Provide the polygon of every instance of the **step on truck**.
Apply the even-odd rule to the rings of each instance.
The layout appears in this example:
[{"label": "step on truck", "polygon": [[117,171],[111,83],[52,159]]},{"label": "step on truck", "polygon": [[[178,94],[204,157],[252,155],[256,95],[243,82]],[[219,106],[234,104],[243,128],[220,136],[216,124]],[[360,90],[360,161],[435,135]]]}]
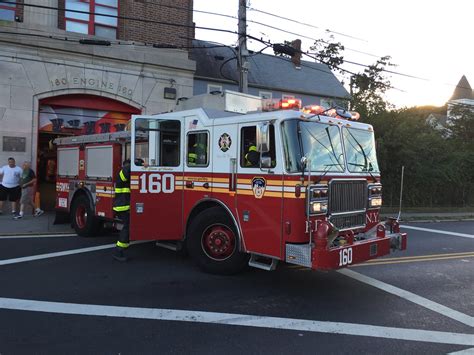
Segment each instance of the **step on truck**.
[{"label": "step on truck", "polygon": [[129,131],[62,138],[54,140],[58,147],[57,211],[68,213],[73,227],[80,236],[96,235],[104,224],[120,225],[113,214],[114,181],[125,159],[131,159],[131,185],[130,240],[154,240],[159,245],[175,249],[185,247],[197,264],[207,272],[226,274],[236,273],[248,265],[272,271],[279,261],[319,270],[331,270],[345,267],[389,254],[393,250],[406,250],[407,234],[401,232],[396,218],[381,223],[382,186],[372,125],[359,122],[357,113],[314,106],[302,108],[299,100],[263,100],[252,96],[227,91],[221,94],[198,96],[178,103],[176,111],[157,115],[137,115],[132,117]]}]

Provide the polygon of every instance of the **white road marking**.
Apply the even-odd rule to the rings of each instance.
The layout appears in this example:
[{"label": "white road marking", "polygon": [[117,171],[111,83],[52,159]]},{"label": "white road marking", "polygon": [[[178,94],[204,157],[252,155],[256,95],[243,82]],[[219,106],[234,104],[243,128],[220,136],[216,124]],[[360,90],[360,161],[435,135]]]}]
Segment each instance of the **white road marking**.
[{"label": "white road marking", "polygon": [[7,235],[1,236],[0,234],[0,240],[5,239],[16,239],[37,238],[50,238],[71,237],[75,237],[78,235],[74,233],[69,233],[71,234],[40,234],[34,235],[36,234],[16,235]]},{"label": "white road marking", "polygon": [[402,225],[401,228],[423,231],[433,233],[441,234],[450,235],[468,238],[474,239],[474,235],[448,231],[431,229],[427,228],[418,227],[414,226],[410,226]]},{"label": "white road marking", "polygon": [[470,348],[468,349],[467,349],[460,351],[448,353],[447,355],[474,355],[474,348]]},{"label": "white road marking", "polygon": [[[46,259],[64,256],[79,254],[84,253],[101,250],[114,248],[117,245],[114,243],[112,244],[107,244],[98,246],[69,250],[44,254],[30,256],[11,259],[4,260],[0,260],[0,266],[21,263],[26,262]],[[139,244],[148,242],[150,241],[134,241],[129,244]]]},{"label": "white road marking", "polygon": [[[359,281],[380,289],[384,291],[395,295],[426,308],[437,313],[445,316],[472,327],[474,327],[474,318],[470,316],[445,306],[413,293],[364,275],[348,269],[342,269],[337,271],[346,276],[350,277]],[[474,336],[470,336],[474,339]]]},{"label": "white road marking", "polygon": [[474,337],[470,334],[423,330],[417,329],[400,328],[338,322],[316,321],[310,320],[237,314],[186,310],[114,306],[68,303],[6,298],[0,298],[0,309],[40,312],[86,316],[98,316],[154,320],[167,321],[175,321],[227,325],[262,328],[278,329],[358,336],[362,336],[434,343],[463,345],[470,346],[474,345]]}]

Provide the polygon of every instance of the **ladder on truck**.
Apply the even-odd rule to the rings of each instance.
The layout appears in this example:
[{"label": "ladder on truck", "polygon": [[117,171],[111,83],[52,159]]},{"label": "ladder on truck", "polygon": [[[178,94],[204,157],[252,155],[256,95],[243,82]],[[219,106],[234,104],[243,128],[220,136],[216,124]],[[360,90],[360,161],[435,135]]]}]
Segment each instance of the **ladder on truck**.
[{"label": "ladder on truck", "polygon": [[77,136],[73,136],[57,138],[54,140],[54,144],[58,145],[69,145],[90,143],[113,142],[131,142],[131,131],[119,131],[121,132],[103,133]]}]

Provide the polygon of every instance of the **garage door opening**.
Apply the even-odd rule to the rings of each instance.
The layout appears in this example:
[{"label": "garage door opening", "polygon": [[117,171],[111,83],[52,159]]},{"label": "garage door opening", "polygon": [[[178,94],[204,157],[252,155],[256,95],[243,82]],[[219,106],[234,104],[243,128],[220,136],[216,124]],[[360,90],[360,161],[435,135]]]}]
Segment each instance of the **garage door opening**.
[{"label": "garage door opening", "polygon": [[57,138],[67,136],[85,135],[114,132],[126,130],[132,114],[139,114],[141,110],[118,101],[98,96],[82,95],[64,95],[40,100],[38,118],[39,122],[37,156],[37,164],[36,168],[38,180],[38,190],[40,194],[41,208],[45,210],[54,210],[55,205],[57,164],[57,149],[53,142]]}]

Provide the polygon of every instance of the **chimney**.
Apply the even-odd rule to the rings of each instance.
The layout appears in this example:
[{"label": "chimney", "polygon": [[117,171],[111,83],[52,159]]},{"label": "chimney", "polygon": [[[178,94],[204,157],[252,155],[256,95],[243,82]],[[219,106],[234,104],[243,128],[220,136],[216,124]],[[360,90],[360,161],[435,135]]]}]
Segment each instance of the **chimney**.
[{"label": "chimney", "polygon": [[301,41],[300,39],[296,39],[290,43],[291,47],[295,49],[295,53],[292,57],[292,61],[295,66],[296,69],[301,69],[301,59],[302,55],[301,50]]}]

